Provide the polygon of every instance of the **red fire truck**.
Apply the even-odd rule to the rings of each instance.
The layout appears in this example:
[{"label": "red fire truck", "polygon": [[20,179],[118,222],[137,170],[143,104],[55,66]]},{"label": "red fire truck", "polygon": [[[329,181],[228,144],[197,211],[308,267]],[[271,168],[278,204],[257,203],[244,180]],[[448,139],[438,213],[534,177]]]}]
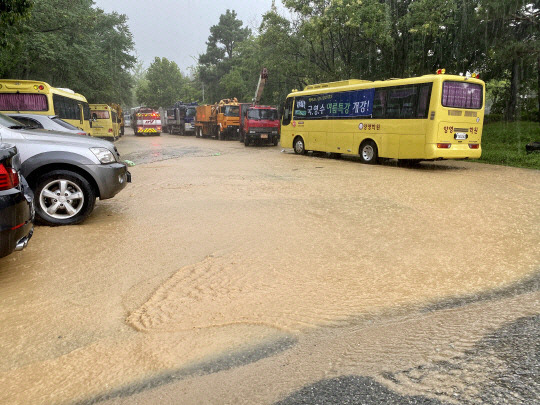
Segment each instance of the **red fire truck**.
[{"label": "red fire truck", "polygon": [[136,109],[134,113],[131,121],[131,125],[133,129],[135,135],[160,135],[162,129],[160,113],[156,110],[146,107],[141,107]]}]

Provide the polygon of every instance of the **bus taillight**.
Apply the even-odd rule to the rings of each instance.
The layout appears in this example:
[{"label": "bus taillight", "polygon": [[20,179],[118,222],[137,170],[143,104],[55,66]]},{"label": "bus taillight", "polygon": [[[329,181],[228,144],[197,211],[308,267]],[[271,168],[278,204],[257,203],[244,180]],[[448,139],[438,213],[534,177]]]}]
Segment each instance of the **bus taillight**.
[{"label": "bus taillight", "polygon": [[446,149],[452,148],[451,147],[451,143],[437,143],[437,148]]},{"label": "bus taillight", "polygon": [[469,148],[472,149],[479,149],[479,144],[469,144]]}]

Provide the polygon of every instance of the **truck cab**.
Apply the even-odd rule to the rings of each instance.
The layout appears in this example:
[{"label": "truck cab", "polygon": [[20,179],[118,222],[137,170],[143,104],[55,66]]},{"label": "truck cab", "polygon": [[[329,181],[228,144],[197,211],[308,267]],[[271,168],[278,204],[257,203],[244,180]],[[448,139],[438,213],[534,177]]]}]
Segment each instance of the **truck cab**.
[{"label": "truck cab", "polygon": [[252,142],[259,144],[262,143],[272,143],[277,146],[279,135],[279,121],[278,112],[276,108],[269,106],[251,106],[246,109],[244,116],[242,117],[243,121],[241,138],[243,139],[245,146],[247,146]]}]

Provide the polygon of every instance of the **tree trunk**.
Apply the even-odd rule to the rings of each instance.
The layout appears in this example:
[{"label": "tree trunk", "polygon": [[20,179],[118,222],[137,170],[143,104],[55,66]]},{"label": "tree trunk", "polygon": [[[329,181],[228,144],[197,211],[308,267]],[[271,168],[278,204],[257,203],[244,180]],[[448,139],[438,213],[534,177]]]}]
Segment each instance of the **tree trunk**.
[{"label": "tree trunk", "polygon": [[511,83],[510,92],[510,98],[506,108],[505,120],[509,121],[515,121],[516,117],[517,105],[518,94],[519,84],[519,60],[515,57],[512,63]]},{"label": "tree trunk", "polygon": [[537,59],[538,80],[538,88],[537,92],[538,106],[538,111],[537,118],[540,126],[540,54]]}]

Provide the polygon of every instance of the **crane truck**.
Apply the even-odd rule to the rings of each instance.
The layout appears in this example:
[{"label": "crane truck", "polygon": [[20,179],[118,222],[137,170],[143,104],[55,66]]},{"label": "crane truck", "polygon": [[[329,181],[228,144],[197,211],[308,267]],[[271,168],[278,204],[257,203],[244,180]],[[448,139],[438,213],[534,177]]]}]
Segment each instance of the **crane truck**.
[{"label": "crane truck", "polygon": [[262,106],[258,105],[262,96],[263,91],[268,78],[268,71],[264,67],[261,72],[252,105],[248,105],[243,109],[241,117],[242,122],[239,140],[247,146],[252,142],[257,144],[264,143],[278,144],[279,132],[279,120],[277,108],[270,106]]}]

